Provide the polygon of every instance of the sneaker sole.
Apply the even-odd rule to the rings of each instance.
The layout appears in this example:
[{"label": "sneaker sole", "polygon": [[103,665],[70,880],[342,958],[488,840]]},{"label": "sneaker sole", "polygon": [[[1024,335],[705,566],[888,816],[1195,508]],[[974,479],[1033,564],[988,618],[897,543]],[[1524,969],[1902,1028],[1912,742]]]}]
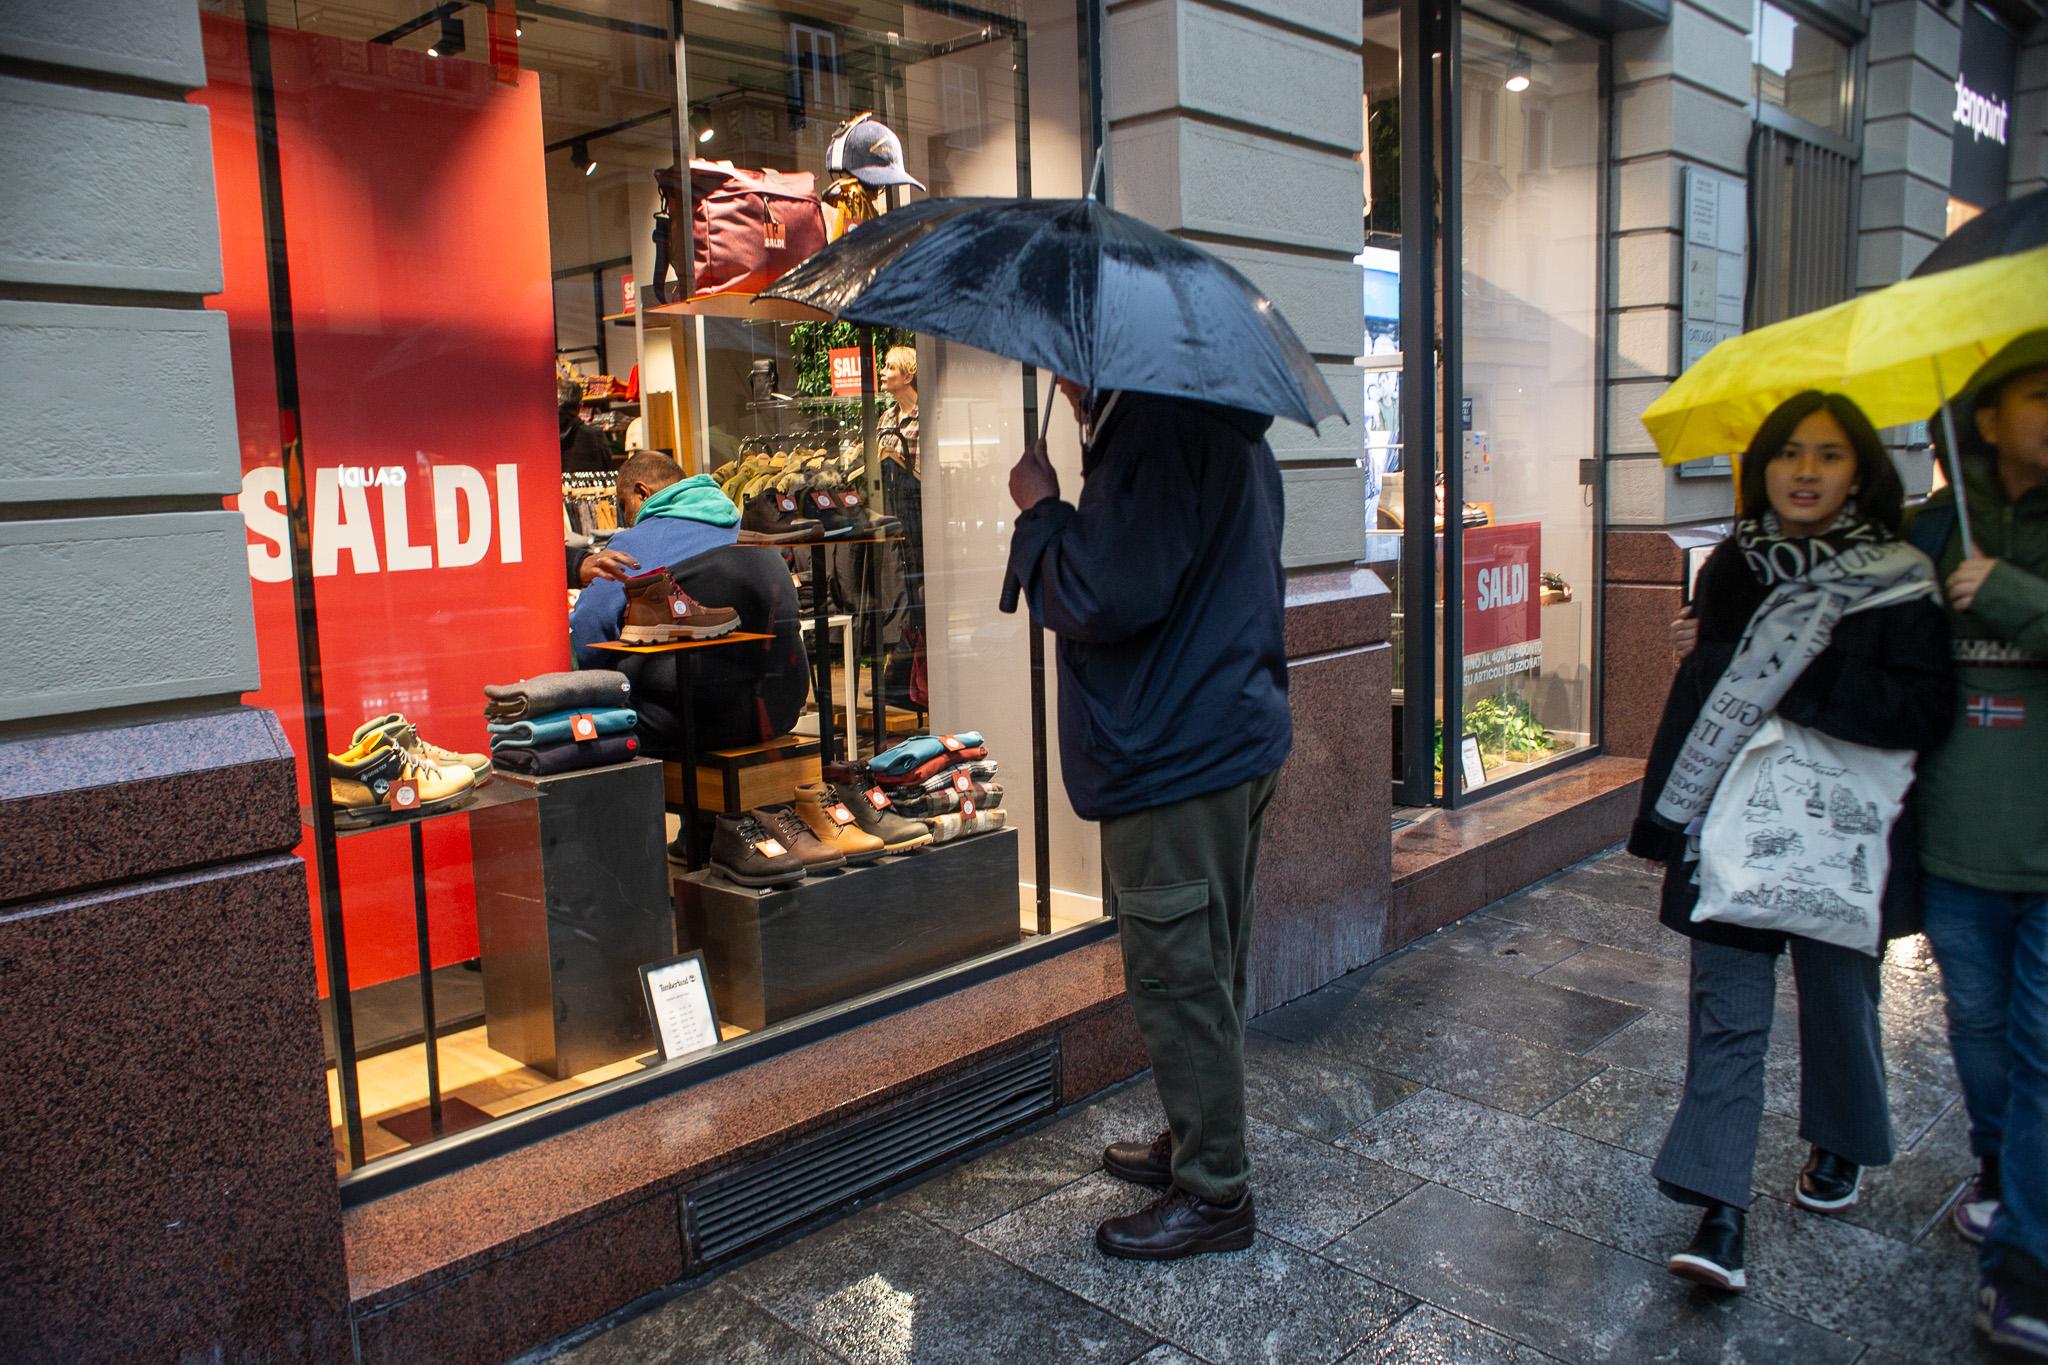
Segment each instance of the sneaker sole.
[{"label": "sneaker sole", "polygon": [[1964,1211],[1967,1205],[1958,1203],[1950,1213],[1950,1221],[1958,1236],[1970,1244],[1981,1246],[1988,1231],[1988,1222],[1984,1230],[1973,1229],[1965,1220]]},{"label": "sneaker sole", "polygon": [[1169,1249],[1153,1250],[1130,1248],[1119,1248],[1105,1241],[1098,1232],[1096,1244],[1100,1253],[1114,1258],[1153,1261],[1166,1261],[1200,1254],[1235,1251],[1248,1248],[1253,1244],[1256,1228],[1247,1228],[1224,1236],[1200,1240]]},{"label": "sneaker sole", "polygon": [[2048,1359],[2048,1344],[2034,1337],[2023,1336],[2002,1330],[1995,1326],[1987,1309],[1980,1307],[1973,1314],[1973,1323],[1989,1342],[2012,1351],[2038,1359]]},{"label": "sneaker sole", "polygon": [[716,627],[627,627],[622,630],[620,640],[624,644],[664,644],[716,638],[737,630],[739,623],[737,619]]},{"label": "sneaker sole", "polygon": [[751,876],[740,873],[716,861],[708,863],[709,869],[729,881],[741,886],[753,889],[778,888],[792,886],[804,880],[806,873],[800,869],[794,873],[785,873],[768,876]]},{"label": "sneaker sole", "polygon": [[1746,1288],[1746,1272],[1740,1269],[1730,1271],[1704,1258],[1687,1253],[1681,1253],[1668,1258],[1667,1270],[1676,1277],[1726,1292],[1743,1292]]},{"label": "sneaker sole", "polygon": [[1809,1211],[1825,1214],[1836,1213],[1851,1207],[1858,1203],[1860,1198],[1860,1174],[1857,1186],[1842,1198],[1831,1201],[1821,1200],[1809,1195],[1802,1189],[1796,1186],[1794,1201],[1798,1206]]}]

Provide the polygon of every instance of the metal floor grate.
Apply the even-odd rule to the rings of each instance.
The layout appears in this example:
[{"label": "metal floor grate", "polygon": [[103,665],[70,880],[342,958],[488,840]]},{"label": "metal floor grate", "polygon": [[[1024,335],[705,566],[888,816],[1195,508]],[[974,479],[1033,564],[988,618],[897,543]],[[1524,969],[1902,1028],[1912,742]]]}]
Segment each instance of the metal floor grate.
[{"label": "metal floor grate", "polygon": [[1058,1050],[1050,1043],[994,1062],[803,1141],[767,1159],[705,1183],[684,1197],[686,1228],[695,1268],[719,1261],[1057,1107]]}]

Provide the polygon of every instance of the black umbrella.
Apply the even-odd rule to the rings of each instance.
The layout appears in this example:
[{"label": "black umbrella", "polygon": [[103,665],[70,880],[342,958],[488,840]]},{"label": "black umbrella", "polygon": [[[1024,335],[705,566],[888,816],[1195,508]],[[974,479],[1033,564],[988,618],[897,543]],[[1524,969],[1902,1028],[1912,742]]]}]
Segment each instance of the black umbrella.
[{"label": "black umbrella", "polygon": [[760,295],[801,303],[855,322],[917,331],[1022,361],[1099,391],[1126,389],[1206,401],[1314,425],[1326,417],[1347,418],[1300,340],[1271,301],[1237,271],[1207,251],[1088,199],[934,198],[890,211],[825,247]]},{"label": "black umbrella", "polygon": [[2048,190],[2038,190],[1985,211],[1946,238],[1911,273],[1914,278],[1984,261],[1997,256],[2014,254],[2048,244]]}]

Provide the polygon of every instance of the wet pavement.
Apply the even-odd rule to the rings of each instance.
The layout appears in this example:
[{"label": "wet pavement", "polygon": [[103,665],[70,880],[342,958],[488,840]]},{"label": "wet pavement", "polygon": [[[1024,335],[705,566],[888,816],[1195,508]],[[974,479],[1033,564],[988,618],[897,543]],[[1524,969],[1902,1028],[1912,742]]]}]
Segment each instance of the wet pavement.
[{"label": "wet pavement", "polygon": [[1369,968],[1256,1020],[1248,1050],[1248,1097],[1260,1234],[1250,1250],[1162,1264],[1110,1261],[1093,1249],[1094,1226],[1153,1197],[1100,1171],[1102,1145],[1164,1126],[1147,1076],[692,1286],[645,1301],[529,1358],[596,1365],[683,1360],[695,1362],[1317,1362],[1796,1361],[1800,1365],[1995,1360],[1968,1324],[1976,1261],[1944,1216],[1972,1165],[1943,1032],[1939,981],[1920,939],[1896,944],[1886,960],[1884,1014],[1898,1160],[1866,1176],[1861,1204],[1834,1219],[1795,1210],[1789,1196],[1806,1151],[1797,1134],[1797,1053],[1789,965],[1783,967],[1749,1233],[1747,1295],[1723,1298],[1668,1276],[1662,1259],[1687,1241],[1697,1215],[1658,1196],[1648,1168],[1674,1107],[1684,1068],[1686,943],[1656,924],[1654,870],[1613,853],[1511,897]]}]

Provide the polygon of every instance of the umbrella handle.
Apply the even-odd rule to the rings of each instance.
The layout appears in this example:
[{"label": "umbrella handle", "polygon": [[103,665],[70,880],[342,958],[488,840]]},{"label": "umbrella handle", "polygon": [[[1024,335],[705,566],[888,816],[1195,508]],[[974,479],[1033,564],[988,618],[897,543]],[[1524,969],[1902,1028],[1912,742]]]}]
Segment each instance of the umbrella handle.
[{"label": "umbrella handle", "polygon": [[[1012,614],[1016,611],[1022,587],[1014,575],[1006,570],[998,604],[1000,613]],[[1041,404],[1042,415],[1038,444],[1043,446],[1047,438],[1053,411],[1053,394],[1048,394]]]}]

